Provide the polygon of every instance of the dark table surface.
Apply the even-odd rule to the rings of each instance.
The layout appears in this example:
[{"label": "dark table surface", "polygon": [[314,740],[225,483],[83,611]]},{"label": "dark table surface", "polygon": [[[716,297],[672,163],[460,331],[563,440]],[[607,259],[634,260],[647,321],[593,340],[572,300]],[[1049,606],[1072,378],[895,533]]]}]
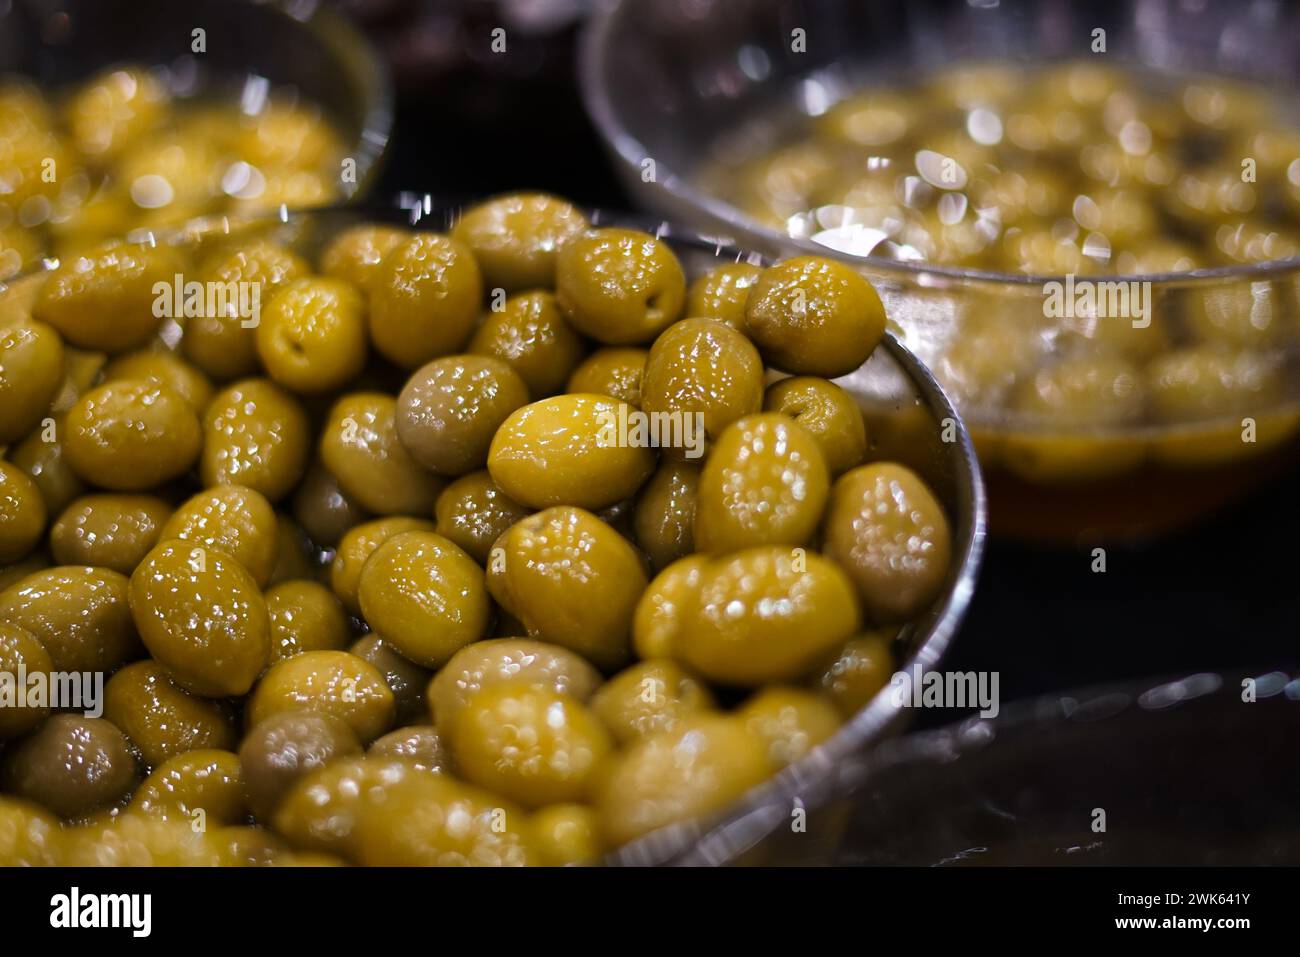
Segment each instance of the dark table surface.
[{"label": "dark table surface", "polygon": [[[1207,522],[1143,547],[1108,549],[1106,573],[1093,573],[1090,547],[1050,550],[992,541],[969,615],[945,663],[946,669],[998,671],[1002,701],[1110,682],[1220,669],[1265,671],[1300,664],[1300,567],[1293,550],[1300,539],[1300,507],[1295,478],[1278,481]],[[457,195],[481,195],[527,187],[555,192],[586,205],[627,208],[628,202],[587,119],[567,68],[552,63],[550,70],[524,81],[464,71],[437,77],[399,95],[395,127],[397,134],[377,192],[380,196],[406,189]],[[953,711],[926,711],[919,725],[945,724],[960,715]]]}]

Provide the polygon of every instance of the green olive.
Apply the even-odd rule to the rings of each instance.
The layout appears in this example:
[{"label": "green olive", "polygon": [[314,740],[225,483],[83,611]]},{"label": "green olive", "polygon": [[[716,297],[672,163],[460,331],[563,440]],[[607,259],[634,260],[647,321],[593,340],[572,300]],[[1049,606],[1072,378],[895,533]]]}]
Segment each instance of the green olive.
[{"label": "green olive", "polygon": [[270,658],[270,631],[265,601],[255,579],[238,562],[214,548],[179,540],[166,540],[156,547],[133,573],[130,582],[130,603],[132,616],[146,647],[177,683],[188,690],[206,697],[225,697],[246,694]]},{"label": "green olive", "polygon": [[[711,440],[716,440],[724,428],[741,417],[759,411],[763,400],[763,364],[758,352],[744,335],[727,325],[712,319],[686,319],[672,325],[655,340],[646,363],[641,392],[641,408],[649,415],[680,416],[700,425]],[[665,445],[665,453],[677,457],[699,458],[703,452],[701,435],[699,443],[684,447]]]},{"label": "green olive", "polygon": [[801,376],[783,379],[769,386],[762,405],[765,411],[782,413],[795,421],[810,434],[820,447],[831,475],[838,475],[862,463],[867,451],[867,437],[862,414],[853,398],[844,389],[822,378]]},{"label": "green olive", "polygon": [[203,450],[199,467],[204,485],[243,485],[260,493],[273,503],[285,497],[300,480],[307,464],[310,428],[306,413],[296,399],[266,379],[248,379],[230,386],[215,397],[205,413]]},{"label": "green olive", "polygon": [[0,407],[6,411],[0,422],[0,445],[11,443],[28,434],[47,414],[64,380],[64,349],[58,333],[45,323],[33,322],[0,330]]},{"label": "green olive", "polygon": [[631,497],[654,469],[654,453],[633,434],[632,407],[611,398],[588,394],[570,394],[534,402],[515,411],[504,422],[492,440],[487,465],[493,479],[512,499],[528,507],[541,508],[556,505],[570,505],[599,510]]},{"label": "green olive", "polygon": [[494,358],[469,355],[437,358],[415,372],[403,387],[397,403],[396,428],[399,440],[412,457],[424,467],[444,476],[459,476],[486,466],[489,447],[498,428],[514,411],[529,402],[529,391],[522,378],[506,363]]},{"label": "green olive", "polygon": [[0,620],[21,627],[37,638],[47,651],[57,672],[110,672],[140,655],[140,641],[133,623],[128,603],[128,578],[109,569],[78,566],[59,566],[30,574],[0,593]]},{"label": "green olive", "polygon": [[118,380],[101,386],[86,394],[67,414],[64,453],[74,471],[88,483],[116,491],[140,491],[160,485],[187,472],[198,458],[203,445],[203,433],[194,410],[185,399],[167,387],[140,380]]},{"label": "green olive", "polygon": [[798,257],[768,268],[750,290],[746,311],[744,330],[770,364],[793,375],[814,375],[831,378],[849,373],[862,364],[880,342],[885,332],[885,310],[873,286],[848,266],[819,257]]},{"label": "green olive", "polygon": [[618,666],[628,654],[634,608],[647,582],[640,558],[630,544],[607,524],[583,509],[556,506],[519,521],[497,541],[488,562],[488,586],[495,600],[523,623],[531,637],[575,650],[601,667]]},{"label": "green olive", "polygon": [[765,546],[747,549],[700,564],[694,556],[665,569],[644,593],[636,617],[637,647],[677,659],[707,679],[731,685],[753,685],[771,681],[795,679],[807,673],[823,655],[849,638],[861,623],[858,602],[851,580],[834,562],[801,548]]},{"label": "green olive", "polygon": [[918,615],[938,597],[947,578],[952,558],[952,538],[949,523],[941,505],[920,477],[906,467],[891,463],[874,463],[849,471],[834,484],[823,530],[825,553],[839,563],[853,580],[871,618],[880,622],[899,622]]},{"label": "green olive", "polygon": [[488,311],[467,347],[470,353],[495,358],[507,363],[524,380],[530,395],[539,398],[559,392],[585,353],[585,341],[565,320],[552,292],[533,291],[509,297],[500,307]]},{"label": "green olive", "polygon": [[359,584],[360,607],[367,622],[404,657],[426,667],[438,667],[462,647],[485,636],[490,622],[490,604],[482,570],[466,552],[435,532],[411,531],[393,536],[378,546],[363,567]]},{"label": "green olive", "polygon": [[453,237],[469,247],[482,268],[485,281],[489,286],[500,286],[508,291],[555,286],[557,251],[589,228],[586,218],[577,208],[562,200],[545,194],[517,193],[499,196],[470,208],[459,219],[452,232]]},{"label": "green olive", "polygon": [[820,447],[812,435],[786,415],[768,412],[748,416],[733,423],[720,436],[700,475],[694,534],[695,546],[703,551],[724,552],[756,545],[778,544],[801,545],[810,541],[820,520],[829,489],[829,473]]},{"label": "green olive", "polygon": [[380,515],[408,514],[430,515],[443,482],[424,468],[410,453],[400,440],[397,428],[398,404],[390,395],[373,392],[347,394],[334,404],[321,434],[319,446],[321,460],[337,479],[341,488],[367,510]]},{"label": "green olive", "polygon": [[47,517],[45,502],[38,487],[24,471],[12,463],[0,461],[0,564],[16,563],[29,554],[43,537]]},{"label": "green olive", "polygon": [[571,325],[586,335],[608,345],[629,345],[649,342],[680,316],[685,294],[685,279],[680,263],[667,244],[646,233],[627,229],[609,228],[593,230],[568,242],[558,251],[556,267],[556,296]]},{"label": "green olive", "polygon": [[642,399],[642,383],[649,352],[644,349],[625,347],[621,348],[611,347],[595,351],[573,371],[568,381],[567,391],[571,393],[588,393],[612,397],[635,407],[640,407]]},{"label": "green olive", "polygon": [[432,233],[415,233],[387,253],[368,282],[370,298],[369,327],[371,340],[378,352],[401,367],[414,369],[436,357],[463,350],[473,331],[482,299],[482,277],[471,250],[458,240]]},{"label": "green olive", "polygon": [[279,551],[279,528],[274,509],[262,494],[248,487],[237,485],[222,485],[200,492],[178,507],[156,537],[160,540],[177,539],[220,551],[239,562],[251,574],[260,587],[265,587],[274,571]]}]

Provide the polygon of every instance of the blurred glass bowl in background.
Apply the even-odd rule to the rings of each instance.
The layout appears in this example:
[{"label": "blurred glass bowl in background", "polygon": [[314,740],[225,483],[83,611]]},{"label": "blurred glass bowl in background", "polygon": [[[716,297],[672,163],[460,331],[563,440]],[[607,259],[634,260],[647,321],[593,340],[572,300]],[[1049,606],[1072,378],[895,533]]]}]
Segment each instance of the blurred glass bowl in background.
[{"label": "blurred glass bowl in background", "polygon": [[[1056,317],[1045,308],[1049,281],[1062,281],[1072,260],[1036,276],[911,260],[895,245],[866,243],[873,255],[852,256],[854,230],[824,229],[819,237],[872,278],[900,335],[954,395],[975,437],[989,480],[993,532],[1049,541],[1141,538],[1187,523],[1255,487],[1294,462],[1300,421],[1300,311],[1296,298],[1300,259],[1268,260],[1295,251],[1243,220],[1235,266],[1139,276],[1148,326],[1087,311]],[[584,97],[631,194],[645,207],[772,256],[827,250],[805,216],[792,215],[785,230],[751,215],[700,185],[719,142],[741,130],[756,144],[777,144],[781,128],[806,124],[870,83],[901,78],[913,84],[940,70],[980,62],[977,68],[952,73],[948,89],[957,109],[975,111],[1050,94],[1051,84],[1028,83],[1014,66],[1082,60],[1115,68],[1130,62],[1158,76],[1210,72],[1293,90],[1296,73],[1297,8],[1271,1],[1249,7],[1150,0],[1076,9],[1045,1],[1012,7],[951,2],[785,5],[764,0],[608,2],[588,27],[580,67]],[[1216,113],[1225,123],[1250,124],[1245,108]],[[1096,29],[1105,30],[1106,56],[1091,52]],[[1235,88],[1211,79],[1210,98]],[[1099,283],[1111,278],[1099,267],[1082,278]],[[877,148],[861,147],[864,174]],[[947,152],[979,145],[966,136]],[[1165,112],[1193,106],[1169,100]],[[1171,113],[1149,113],[1154,126]],[[796,156],[784,173],[800,174]]]},{"label": "blurred glass bowl in background", "polygon": [[181,5],[153,0],[17,0],[0,11],[0,199],[0,264],[7,275],[41,255],[66,255],[138,228],[168,228],[196,216],[222,212],[243,216],[282,206],[293,208],[329,204],[358,195],[373,185],[391,125],[391,98],[386,71],[362,37],[323,4],[312,2],[256,2],[209,0]]}]

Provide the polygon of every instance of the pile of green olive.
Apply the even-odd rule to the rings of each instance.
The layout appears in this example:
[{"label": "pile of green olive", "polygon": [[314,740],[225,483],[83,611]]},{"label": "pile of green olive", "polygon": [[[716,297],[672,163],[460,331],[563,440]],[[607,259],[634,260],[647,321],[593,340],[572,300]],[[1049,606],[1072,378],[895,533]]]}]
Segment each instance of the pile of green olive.
[{"label": "pile of green olive", "polygon": [[180,99],[168,85],[164,71],[126,64],[97,74],[57,96],[48,96],[26,78],[0,78],[0,278],[8,279],[45,255],[69,256],[133,229],[158,229],[177,226],[194,217],[218,213],[246,215],[285,205],[296,208],[325,205],[341,196],[345,145],[339,133],[314,105],[272,93],[260,104],[218,97]]},{"label": "pile of green olive", "polygon": [[1291,258],[1300,254],[1300,133],[1271,91],[1239,81],[1213,77],[1169,78],[1090,60],[1042,67],[987,62],[940,70],[909,86],[873,86],[848,96],[762,152],[724,141],[701,177],[711,189],[761,223],[801,236],[825,235],[830,246],[850,240],[830,236],[863,226],[880,231],[902,256],[943,265],[1032,275],[1153,274]]},{"label": "pile of green olive", "polygon": [[[814,257],[763,267],[726,263],[690,283],[670,245],[645,232],[592,226],[576,207],[550,196],[516,193],[467,209],[447,234],[369,224],[330,235],[312,257],[266,233],[207,236],[188,246],[104,244],[11,291],[0,315],[0,672],[104,674],[103,716],[39,705],[0,710],[0,864],[563,864],[596,862],[608,850],[675,822],[711,816],[825,740],[890,681],[897,631],[941,598],[953,558],[948,516],[924,480],[903,465],[877,460],[857,401],[831,380],[859,368],[883,338],[886,317],[874,289],[851,268]],[[263,305],[256,323],[233,313],[158,318],[151,300],[176,275],[257,284]],[[608,424],[660,413],[702,423],[702,452],[608,436]]]}]

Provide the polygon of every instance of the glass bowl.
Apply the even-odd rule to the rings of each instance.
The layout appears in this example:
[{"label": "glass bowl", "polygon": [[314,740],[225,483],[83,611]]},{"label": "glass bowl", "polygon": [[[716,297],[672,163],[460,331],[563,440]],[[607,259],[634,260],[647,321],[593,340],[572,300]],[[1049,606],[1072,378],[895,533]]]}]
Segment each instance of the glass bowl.
[{"label": "glass bowl", "polygon": [[[894,706],[890,693],[901,687],[906,694],[916,667],[925,672],[935,669],[954,638],[973,594],[984,550],[986,510],[983,482],[972,441],[952,404],[929,370],[892,334],[886,334],[881,346],[855,371],[835,381],[855,396],[873,437],[872,458],[904,461],[924,478],[948,514],[952,530],[952,564],[942,592],[930,608],[900,631],[894,648],[898,679],[840,727],[836,734],[715,819],[684,822],[644,836],[610,854],[611,864],[663,864],[688,857],[720,861],[737,841],[756,842],[775,825],[767,809],[775,804],[786,808],[815,791],[843,760],[900,728],[909,713]],[[260,236],[287,244],[313,262],[338,231],[363,222],[380,222],[440,231],[448,230],[469,200],[448,201],[417,193],[402,193],[396,203],[345,205],[243,220],[220,216],[196,220],[177,231],[133,237],[132,241],[168,244],[195,249],[235,236]],[[593,225],[639,228],[661,237],[677,254],[689,279],[723,263],[743,261],[764,265],[762,257],[702,238],[662,222],[601,210],[587,210]],[[0,328],[26,313],[51,262],[0,287]],[[166,321],[160,331],[161,345],[176,349],[182,332],[174,321]]]},{"label": "glass bowl", "polygon": [[[850,254],[763,224],[704,189],[696,182],[720,133],[774,114],[806,121],[874,78],[919,75],[960,62],[1047,63],[1087,57],[1169,73],[1209,72],[1261,81],[1274,89],[1293,89],[1300,66],[1300,10],[1274,1],[1249,6],[1156,0],[1074,7],[1046,0],[1018,5],[953,1],[782,4],[761,0],[609,0],[589,24],[580,53],[580,79],[586,104],[632,197],[647,209],[767,255],[830,254],[855,264],[876,283],[899,335],[947,386],[967,420],[988,476],[993,533],[1049,541],[1140,539],[1186,524],[1252,489],[1295,463],[1300,428],[1300,308],[1296,307],[1300,258],[1122,279],[1140,282],[1151,322],[1140,334],[1088,321],[1089,316],[1048,317],[1048,284],[1066,277],[1017,275]],[[1015,395],[1040,388],[1038,377],[1061,363],[1121,360],[1115,379],[1145,398],[1107,424],[1071,409],[1031,413]],[[1106,58],[1092,54],[1093,29],[1106,30]],[[1207,317],[1228,336],[1210,341],[1199,332]],[[1183,388],[1189,378],[1216,388]],[[1089,275],[1095,285],[1120,278]]]},{"label": "glass bowl", "polygon": [[[87,220],[87,237],[105,236],[138,226],[162,228],[232,205],[273,209],[278,202],[324,205],[361,196],[376,183],[392,125],[392,92],[387,68],[363,36],[326,4],[315,0],[188,0],[18,0],[0,5],[0,73],[26,80],[52,104],[87,80],[128,64],[141,67],[185,111],[132,141],[106,164],[134,177],[128,188],[124,179],[106,197],[104,157],[77,155],[65,130],[58,131],[66,154],[83,168],[70,175],[59,168],[59,191],[48,196],[46,216],[34,217],[17,208],[14,225],[66,222],[60,233],[77,231],[76,222]],[[338,140],[326,145],[294,115],[261,136],[274,144],[264,165],[265,177],[248,163],[231,162],[243,156],[231,143],[238,129],[229,115],[203,112],[214,103],[257,117],[271,104],[305,108],[300,117],[324,119]],[[27,129],[10,117],[0,147],[20,142]],[[137,198],[136,186],[148,179],[152,185]],[[298,160],[296,149],[303,142],[308,159]],[[173,196],[170,183],[184,183]],[[202,194],[187,189],[203,183]]]},{"label": "glass bowl", "polygon": [[[821,863],[845,865],[966,866],[977,865],[1248,866],[1300,864],[1300,767],[1294,759],[1293,741],[1300,730],[1300,679],[1294,669],[1243,674],[1199,673],[1173,679],[1086,689],[1015,704],[992,720],[973,718],[949,727],[885,742],[876,752],[845,764],[826,810],[809,812],[809,818],[834,822],[835,830],[822,835],[813,854]],[[1250,681],[1254,700],[1245,700],[1245,682]]]}]

